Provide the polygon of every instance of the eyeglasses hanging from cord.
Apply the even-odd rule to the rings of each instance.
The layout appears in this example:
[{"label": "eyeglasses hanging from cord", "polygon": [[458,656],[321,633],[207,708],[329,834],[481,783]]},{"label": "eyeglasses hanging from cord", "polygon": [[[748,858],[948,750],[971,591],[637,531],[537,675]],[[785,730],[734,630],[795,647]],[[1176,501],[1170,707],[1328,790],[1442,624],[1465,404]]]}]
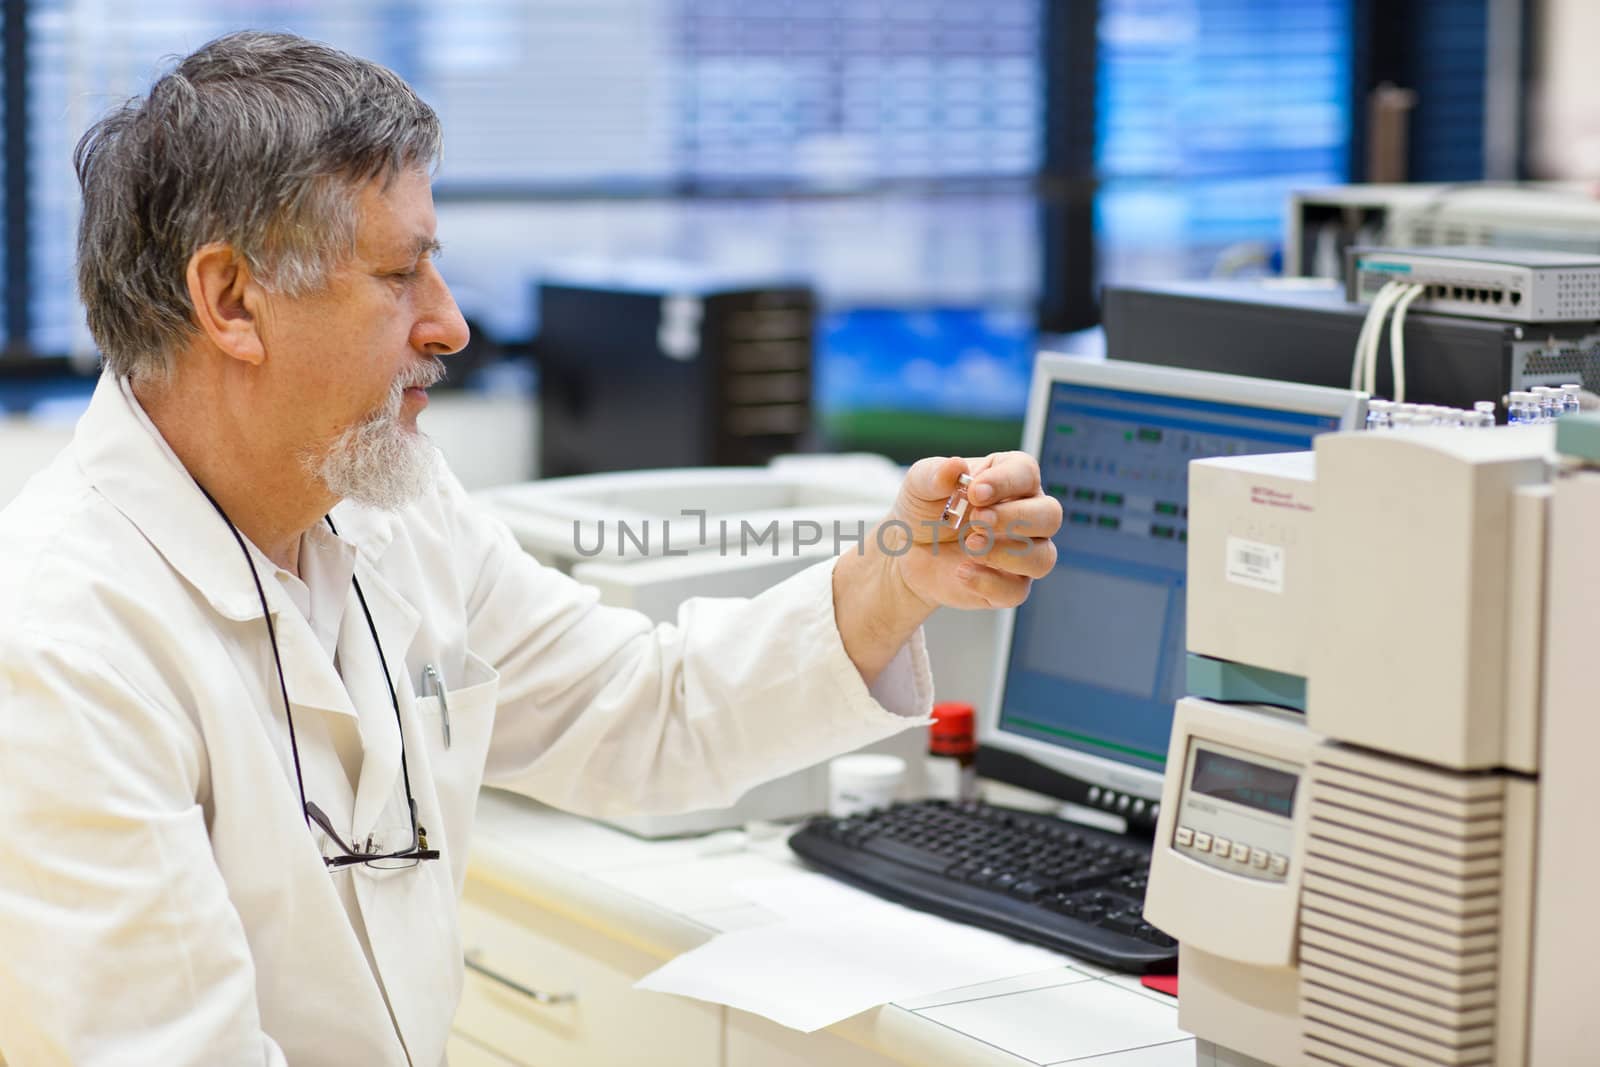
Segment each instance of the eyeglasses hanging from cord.
[{"label": "eyeglasses hanging from cord", "polygon": [[[352,574],[352,583],[376,648],[390,696],[401,741],[401,766],[411,829],[411,842],[406,848],[388,852],[375,851],[369,838],[363,847],[344,841],[322,808],[307,799],[296,734],[274,625],[259,574],[241,533],[212,495],[196,481],[197,486],[228,527],[243,554],[256,588],[272,651],[289,734],[296,781],[303,814],[308,826],[316,826],[340,849],[341,855],[323,857],[326,867],[335,870],[359,864],[383,868],[413,866],[420,861],[440,858],[440,850],[428,848],[426,828],[418,823],[416,801],[411,790],[403,729],[396,690],[370,610],[358,580]],[[324,516],[331,532],[338,533],[330,516]]]}]

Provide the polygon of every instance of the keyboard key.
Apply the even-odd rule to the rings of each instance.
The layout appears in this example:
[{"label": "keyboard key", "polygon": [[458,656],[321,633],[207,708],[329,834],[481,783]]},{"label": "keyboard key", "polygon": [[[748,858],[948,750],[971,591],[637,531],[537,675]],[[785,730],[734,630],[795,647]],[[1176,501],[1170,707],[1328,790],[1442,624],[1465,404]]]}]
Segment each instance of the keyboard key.
[{"label": "keyboard key", "polygon": [[1122,911],[1107,912],[1098,922],[1098,925],[1124,933],[1134,934],[1145,924],[1140,916]]},{"label": "keyboard key", "polygon": [[946,859],[916,847],[898,841],[875,838],[863,844],[861,851],[895,861],[911,867],[936,873],[942,873],[949,863]]}]

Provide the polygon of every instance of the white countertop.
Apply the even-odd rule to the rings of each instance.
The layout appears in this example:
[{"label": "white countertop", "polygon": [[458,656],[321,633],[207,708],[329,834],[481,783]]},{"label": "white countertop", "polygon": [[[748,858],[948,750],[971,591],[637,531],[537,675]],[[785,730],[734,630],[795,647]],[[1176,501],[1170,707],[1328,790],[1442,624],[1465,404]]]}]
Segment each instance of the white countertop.
[{"label": "white countertop", "polygon": [[[500,791],[485,790],[480,801],[471,875],[666,961],[725,931],[776,921],[776,916],[732,893],[731,885],[804,869],[788,850],[785,833],[758,840],[738,829],[687,839],[650,842]],[[981,1067],[1035,1067],[1070,1063],[1084,1067],[1194,1067],[1194,1038],[1177,1028],[1176,1001],[1144,988],[1136,978],[1077,961],[1070,965],[922,997],[869,1010],[827,1029],[829,1033],[919,1067],[945,1064]]]}]

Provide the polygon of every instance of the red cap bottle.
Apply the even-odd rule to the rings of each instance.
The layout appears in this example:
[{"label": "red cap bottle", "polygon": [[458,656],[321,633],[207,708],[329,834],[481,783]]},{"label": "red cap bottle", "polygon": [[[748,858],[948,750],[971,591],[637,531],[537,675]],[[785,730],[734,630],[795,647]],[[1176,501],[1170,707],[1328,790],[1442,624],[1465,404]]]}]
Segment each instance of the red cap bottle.
[{"label": "red cap bottle", "polygon": [[934,705],[931,714],[935,721],[930,725],[928,766],[930,789],[933,796],[958,800],[972,800],[977,798],[976,767],[977,746],[974,709],[971,704],[960,702],[944,702]]}]

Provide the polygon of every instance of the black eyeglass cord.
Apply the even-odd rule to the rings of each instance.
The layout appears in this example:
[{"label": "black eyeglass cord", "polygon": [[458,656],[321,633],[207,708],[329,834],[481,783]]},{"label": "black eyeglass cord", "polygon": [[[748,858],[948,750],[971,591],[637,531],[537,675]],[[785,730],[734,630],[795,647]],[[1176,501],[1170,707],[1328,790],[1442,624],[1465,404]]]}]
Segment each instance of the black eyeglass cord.
[{"label": "black eyeglass cord", "polygon": [[[241,533],[214,497],[197,480],[196,485],[227,526],[244,556],[256,589],[268,633],[291,742],[291,750],[302,813],[309,830],[314,827],[306,794],[291,704],[288,698],[284,671],[271,613],[259,573]],[[416,806],[411,790],[402,723],[397,693],[370,609],[358,581],[352,573],[352,583],[375,646],[389,692],[401,741],[401,767],[408,807],[417,837],[416,847],[428,852],[426,831],[416,823]],[[337,530],[330,516],[325,515],[324,520],[336,537]],[[425,855],[419,858],[433,858]]]},{"label": "black eyeglass cord", "polygon": [[[405,791],[414,820],[415,815],[404,743],[404,733],[395,686],[370,610],[358,580],[352,572],[352,584],[374,642],[391,699],[396,723],[401,739],[401,767]],[[332,533],[338,537],[337,530],[330,516],[325,515],[324,519]],[[420,846],[427,849],[425,831],[420,831],[423,835]],[[278,667],[282,684],[281,662]],[[254,565],[252,560],[252,571],[254,574]],[[276,645],[274,651],[276,657]]]},{"label": "black eyeglass cord", "polygon": [[196,480],[196,485],[227,526],[243,554],[249,568],[258,596],[267,628],[290,737],[292,755],[302,814],[309,830],[313,827],[307,807],[307,801],[296,734],[292,716],[292,709],[287,693],[284,671],[271,614],[259,574],[241,533],[220,505],[204,486]]}]

